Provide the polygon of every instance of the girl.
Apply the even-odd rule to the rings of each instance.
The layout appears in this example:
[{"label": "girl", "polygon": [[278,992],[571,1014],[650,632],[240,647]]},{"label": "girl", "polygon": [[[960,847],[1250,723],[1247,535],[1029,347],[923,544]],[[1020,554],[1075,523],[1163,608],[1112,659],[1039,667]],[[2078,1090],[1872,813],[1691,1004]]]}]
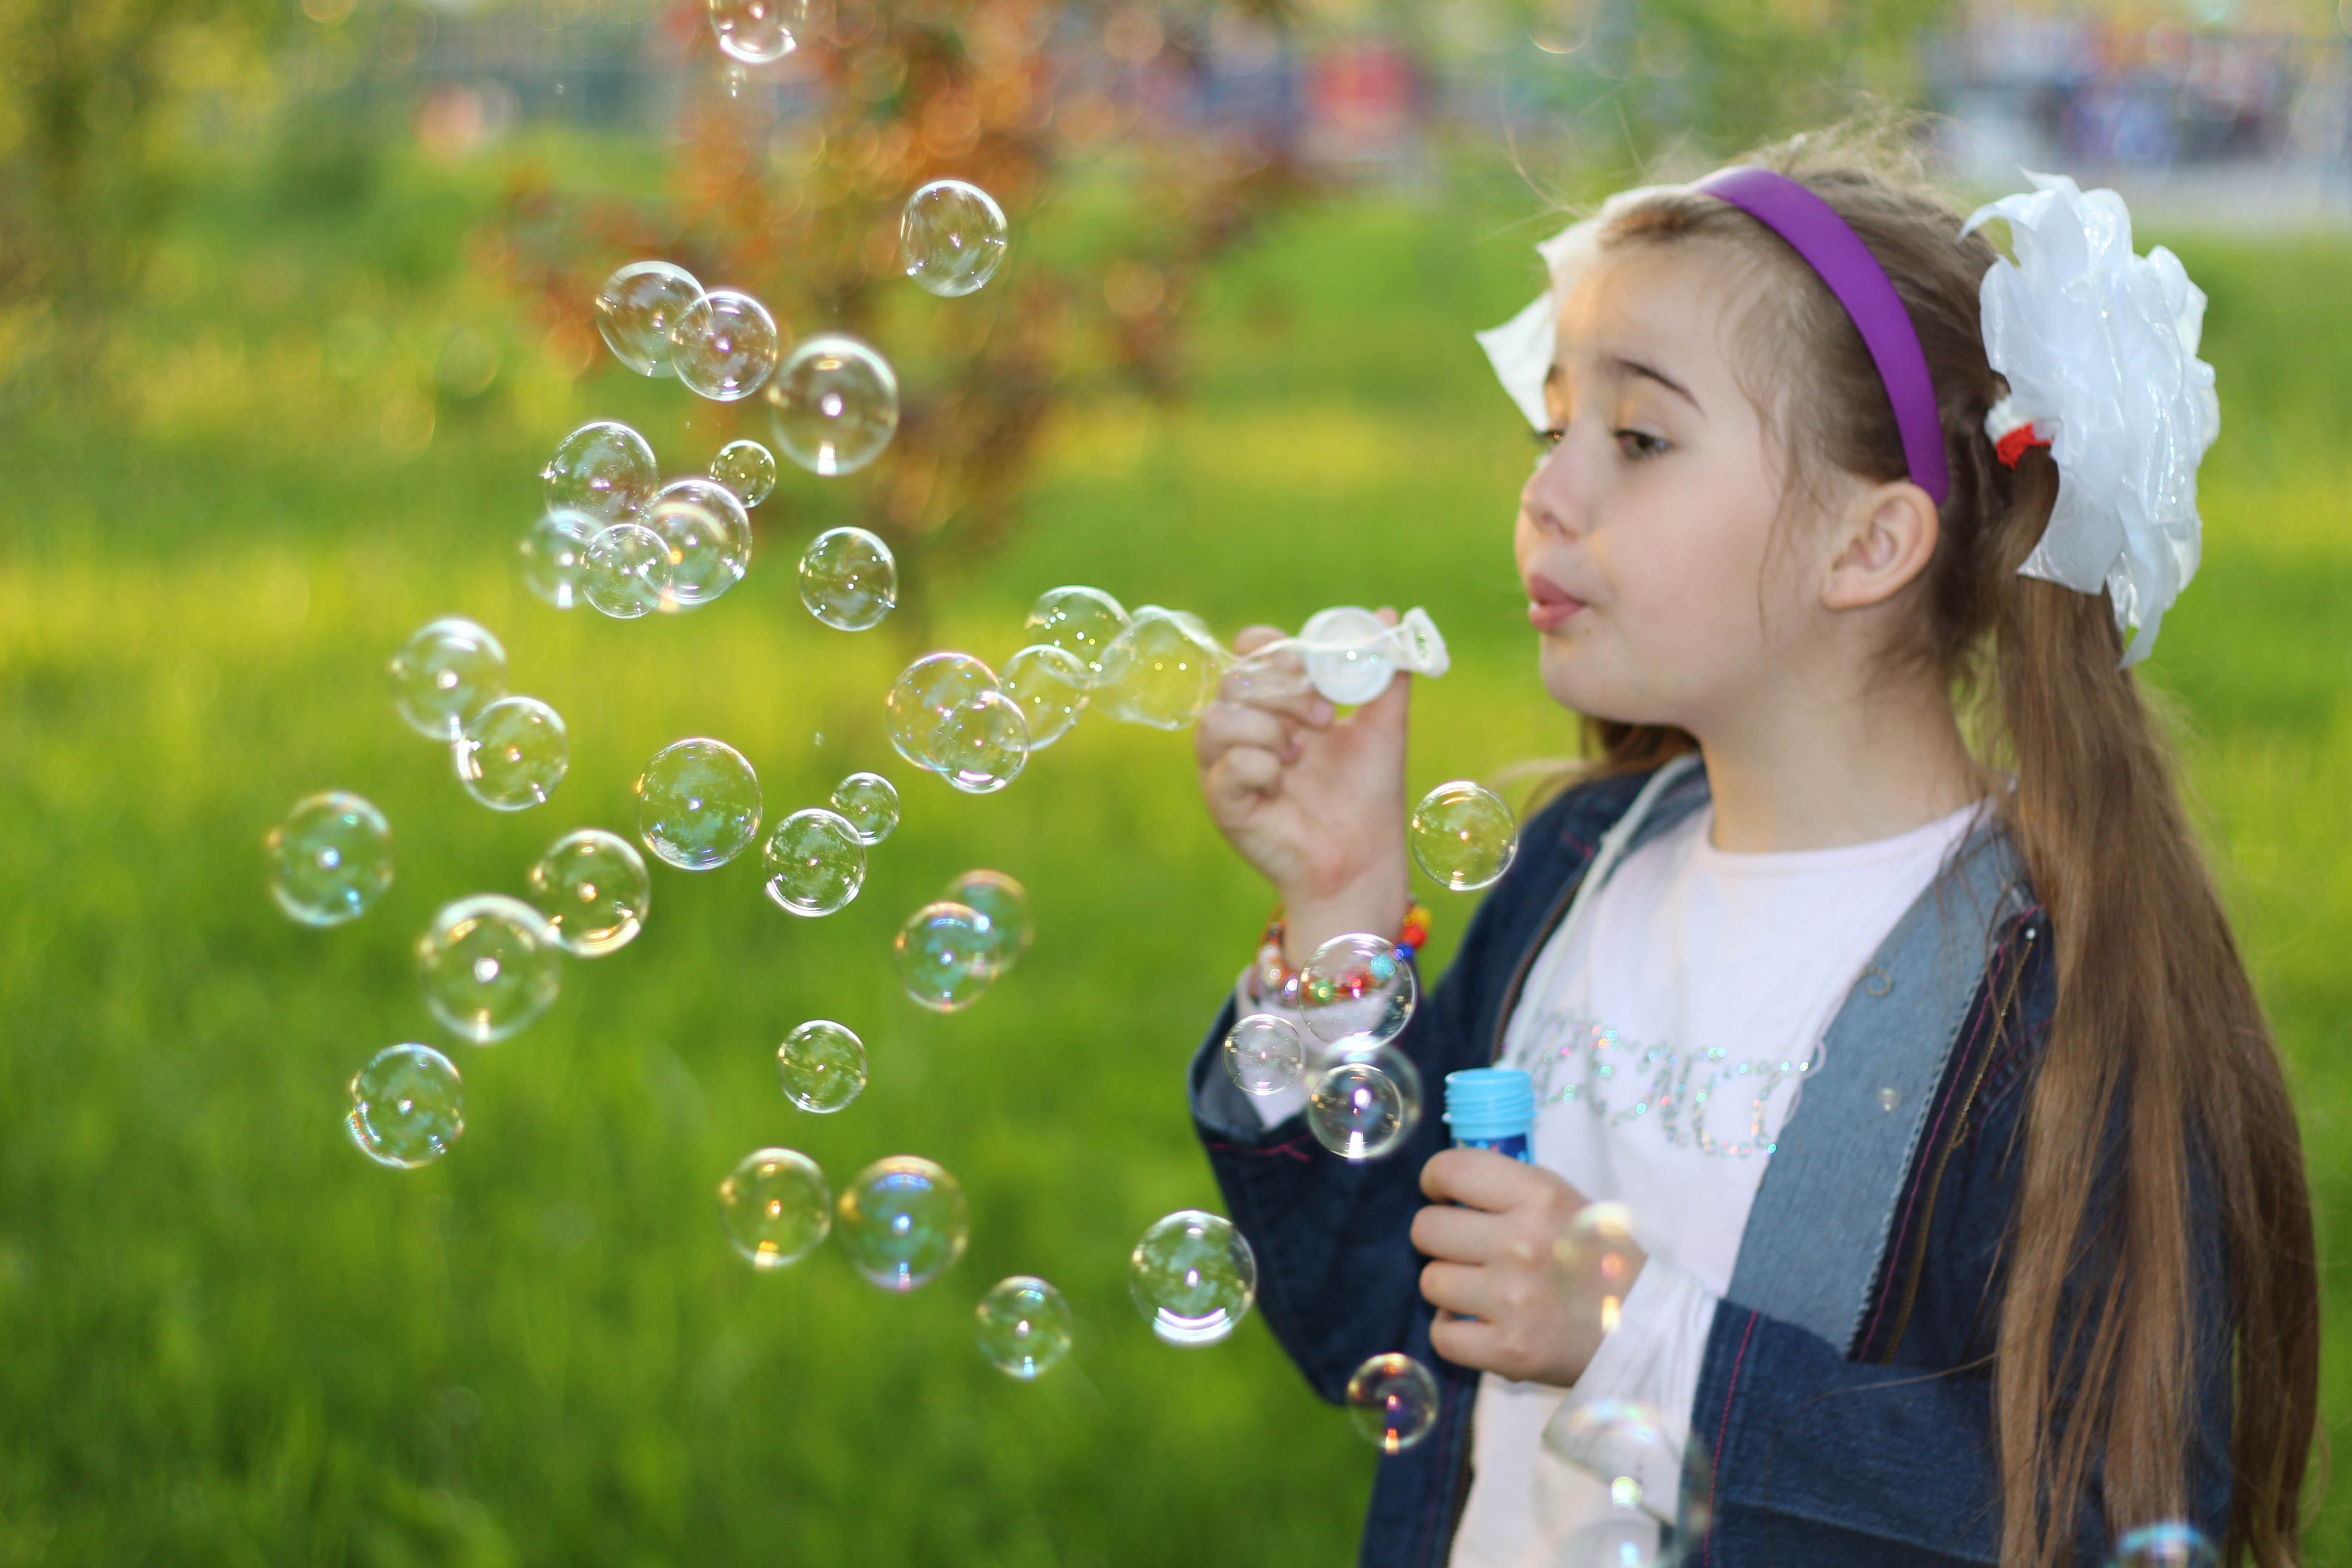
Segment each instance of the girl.
[{"label": "girl", "polygon": [[[1802,137],[1695,185],[1627,191],[1546,247],[1550,290],[1486,344],[1547,448],[1522,493],[1514,542],[1547,691],[1584,719],[1600,760],[1523,830],[1520,858],[1477,910],[1454,964],[1397,1043],[1433,1089],[1450,1070],[1500,1062],[1531,1070],[1540,1097],[1532,1165],[1444,1142],[1433,1115],[1392,1158],[1349,1164],[1307,1136],[1299,1093],[1251,1100],[1220,1069],[1222,1037],[1332,935],[1396,932],[1409,900],[1403,828],[1406,681],[1342,721],[1321,699],[1220,702],[1197,731],[1203,794],[1220,829],[1283,898],[1267,951],[1192,1068],[1192,1107],[1234,1219],[1257,1247],[1267,1322],[1327,1399],[1367,1356],[1404,1350],[1437,1373],[1441,1410],[1429,1438],[1380,1464],[1361,1562],[1483,1568],[1576,1560],[1578,1533],[1626,1502],[1577,1462],[1577,1420],[1630,1400],[1663,1412],[1669,1473],[1639,1478],[1664,1554],[1707,1564],[2105,1563],[2135,1530],[2168,1521],[2203,1531],[2231,1563],[2292,1563],[2316,1394],[2316,1294],[2309,1205],[2283,1070],[2173,783],[2168,752],[2130,670],[2197,562],[2194,468],[2216,428],[2210,369],[2193,356],[2203,301],[2167,252],[2134,258],[2120,202],[2053,180],[1969,222],[1883,158]],[[1559,1263],[1574,1216],[1604,1199],[1633,1214],[1632,1287],[1604,1319]],[[2020,264],[2002,261],[1975,225],[2007,217]]]}]

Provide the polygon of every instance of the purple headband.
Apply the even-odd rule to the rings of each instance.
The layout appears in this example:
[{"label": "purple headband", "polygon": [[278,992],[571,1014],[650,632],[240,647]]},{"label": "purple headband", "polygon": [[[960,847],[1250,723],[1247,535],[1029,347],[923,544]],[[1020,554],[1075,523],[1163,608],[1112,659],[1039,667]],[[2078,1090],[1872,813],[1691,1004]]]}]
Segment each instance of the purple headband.
[{"label": "purple headband", "polygon": [[1692,187],[1742,210],[1784,239],[1826,284],[1857,328],[1874,361],[1895,416],[1910,478],[1940,506],[1948,496],[1949,481],[1937,403],[1923,349],[1914,326],[1885,271],[1853,231],[1825,201],[1798,182],[1765,169],[1741,166],[1717,172]]}]

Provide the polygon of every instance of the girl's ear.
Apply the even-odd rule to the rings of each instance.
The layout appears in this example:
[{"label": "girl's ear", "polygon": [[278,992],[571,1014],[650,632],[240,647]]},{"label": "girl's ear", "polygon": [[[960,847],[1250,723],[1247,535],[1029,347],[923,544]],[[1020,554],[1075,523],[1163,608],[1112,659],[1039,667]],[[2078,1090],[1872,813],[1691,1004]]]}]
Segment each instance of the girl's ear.
[{"label": "girl's ear", "polygon": [[1821,596],[1824,607],[1833,610],[1865,608],[1889,601],[1927,567],[1936,549],[1939,529],[1937,506],[1916,483],[1905,479],[1864,489],[1843,517],[1843,543],[1832,562]]}]

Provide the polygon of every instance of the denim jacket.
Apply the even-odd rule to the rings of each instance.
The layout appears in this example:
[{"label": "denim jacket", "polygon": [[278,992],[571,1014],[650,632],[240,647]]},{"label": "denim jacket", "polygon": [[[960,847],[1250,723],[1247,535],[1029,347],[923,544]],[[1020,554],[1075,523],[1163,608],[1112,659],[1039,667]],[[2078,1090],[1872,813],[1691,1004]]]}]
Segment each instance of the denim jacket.
[{"label": "denim jacket", "polygon": [[[1680,1543],[1698,1567],[1992,1564],[2000,1535],[1990,1375],[2000,1300],[2000,1260],[2020,1176],[2016,1133],[2055,996],[2049,927],[2003,832],[1988,824],[1971,835],[1867,965],[1829,1027],[1825,1069],[1780,1134],[1743,1235],[1728,1294],[1716,1314],[1691,1414],[1690,1449],[1708,1460],[1705,1497],[1685,1479]],[[1442,1568],[1469,1489],[1475,1373],[1436,1356],[1408,1226],[1421,1206],[1420,1168],[1447,1140],[1433,1104],[1403,1147],[1387,1158],[1352,1164],[1321,1149],[1297,1117],[1268,1130],[1222,1069],[1221,1041],[1234,1021],[1230,1001],[1190,1068],[1193,1117],[1234,1219],[1255,1248],[1266,1321],[1318,1395],[1338,1403],[1350,1374],[1368,1356],[1401,1349],[1431,1367],[1442,1391],[1436,1427],[1416,1447],[1379,1460],[1359,1559],[1365,1568]],[[1433,1091],[1449,1071],[1494,1062],[1522,984],[1603,842],[1653,775],[1611,777],[1571,791],[1525,825],[1519,858],[1477,910],[1454,962],[1398,1041]],[[2190,1478],[2193,1521],[2218,1543],[2227,1524],[2229,1407],[2224,1336],[2206,1335],[2211,1351]],[[1650,792],[1649,811],[1621,853],[1684,818],[1707,800],[1704,771],[1687,764]],[[2104,1563],[2107,1534],[2094,1494],[2080,1522],[2079,1561]],[[2199,1251],[2218,1278],[2218,1243],[2201,1223]]]}]

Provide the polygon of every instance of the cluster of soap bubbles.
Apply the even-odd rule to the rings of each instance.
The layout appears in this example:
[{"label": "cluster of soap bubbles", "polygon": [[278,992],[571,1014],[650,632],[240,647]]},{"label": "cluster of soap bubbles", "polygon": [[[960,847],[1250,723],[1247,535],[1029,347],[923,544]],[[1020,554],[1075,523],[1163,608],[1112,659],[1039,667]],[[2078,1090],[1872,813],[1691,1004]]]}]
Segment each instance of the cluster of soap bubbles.
[{"label": "cluster of soap bubbles", "polygon": [[940,899],[917,910],[901,927],[893,943],[901,983],[908,997],[928,1010],[944,1014],[959,1011],[974,1002],[1026,952],[1034,936],[1026,889],[1017,880],[999,871],[974,868],[950,880]]},{"label": "cluster of soap bubbles", "polygon": [[557,711],[538,699],[507,693],[507,653],[494,635],[472,621],[452,617],[432,622],[413,635],[391,661],[395,703],[403,718],[420,734],[450,746],[456,777],[471,797],[497,811],[517,811],[545,803],[565,776],[571,761],[568,731]]},{"label": "cluster of soap bubbles", "polygon": [[634,429],[614,421],[595,421],[567,435],[541,471],[546,510],[520,542],[526,585],[557,609],[583,603],[614,619],[635,619],[655,612],[682,613],[711,603],[740,581],[750,567],[753,539],[749,511],[772,489],[775,459],[755,441],[732,441],[715,457],[709,474],[661,481],[651,445]]},{"label": "cluster of soap bubbles", "polygon": [[1671,1568],[1688,1560],[1668,1539],[1664,1526],[1680,1519],[1680,1541],[1704,1541],[1711,1525],[1711,1467],[1704,1444],[1690,1443],[1686,1456],[1676,1449],[1661,1412],[1636,1400],[1570,1398],[1546,1426],[1540,1442],[1551,1455],[1599,1479],[1606,1487],[1606,1501],[1561,1547],[1556,1561],[1597,1568]]}]

